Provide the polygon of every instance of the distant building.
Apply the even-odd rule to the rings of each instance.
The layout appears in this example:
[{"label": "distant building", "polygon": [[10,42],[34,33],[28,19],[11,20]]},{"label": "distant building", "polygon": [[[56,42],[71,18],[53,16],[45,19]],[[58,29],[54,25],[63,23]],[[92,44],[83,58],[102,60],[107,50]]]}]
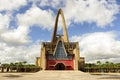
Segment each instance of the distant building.
[{"label": "distant building", "polygon": [[[51,42],[43,42],[41,46],[41,57],[37,57],[36,60],[36,66],[40,67],[43,70],[82,70],[84,67],[84,62],[85,62],[83,57],[80,57],[79,49],[79,45],[78,42],[69,42],[68,35],[66,27],[66,25],[63,13],[61,9],[60,8],[57,14],[54,28],[52,39]],[[62,34],[57,34],[57,30],[58,22],[59,15],[61,15],[63,24],[63,34],[61,35]],[[46,35],[45,37],[47,37]]]}]

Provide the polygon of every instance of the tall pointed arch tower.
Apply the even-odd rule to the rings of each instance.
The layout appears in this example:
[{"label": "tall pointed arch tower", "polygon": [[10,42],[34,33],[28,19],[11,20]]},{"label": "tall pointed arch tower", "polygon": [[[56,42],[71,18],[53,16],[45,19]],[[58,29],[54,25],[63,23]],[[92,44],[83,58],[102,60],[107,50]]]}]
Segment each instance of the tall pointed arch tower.
[{"label": "tall pointed arch tower", "polygon": [[[58,13],[57,14],[55,22],[54,29],[51,42],[42,42],[41,49],[41,56],[36,58],[36,66],[40,67],[43,70],[83,70],[84,68],[84,58],[82,57],[80,57],[79,49],[79,45],[78,42],[69,42],[68,35],[66,27],[66,25],[63,12],[62,9],[59,9]],[[58,23],[59,16],[60,14],[62,18],[63,30],[63,34],[59,34],[57,33]]]}]

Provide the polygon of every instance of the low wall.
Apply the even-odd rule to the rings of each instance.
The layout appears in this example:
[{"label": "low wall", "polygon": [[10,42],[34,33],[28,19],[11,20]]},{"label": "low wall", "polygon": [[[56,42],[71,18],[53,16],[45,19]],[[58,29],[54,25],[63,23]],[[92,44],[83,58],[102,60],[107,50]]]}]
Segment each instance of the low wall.
[{"label": "low wall", "polygon": [[107,72],[116,73],[120,73],[120,68],[118,67],[116,68],[86,68],[85,67],[84,72],[102,72],[109,73]]},{"label": "low wall", "polygon": [[22,67],[18,67],[20,68],[16,67],[0,67],[0,72],[36,72],[40,70],[40,68],[34,68]]}]

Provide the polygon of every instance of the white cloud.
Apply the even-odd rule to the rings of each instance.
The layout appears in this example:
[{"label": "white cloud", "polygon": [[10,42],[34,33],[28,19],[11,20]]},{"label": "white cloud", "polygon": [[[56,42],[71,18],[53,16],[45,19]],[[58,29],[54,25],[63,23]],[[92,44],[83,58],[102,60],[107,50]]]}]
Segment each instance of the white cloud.
[{"label": "white cloud", "polygon": [[64,12],[68,27],[71,23],[82,23],[86,22],[91,23],[96,23],[98,27],[104,28],[105,27],[108,25],[111,25],[109,26],[113,25],[112,23],[116,18],[116,16],[115,16],[119,11],[119,6],[116,1],[117,0],[61,0],[57,1],[53,0],[52,1],[46,0],[42,0],[37,2],[40,2],[40,6],[42,7],[46,7],[46,6],[50,9],[49,7],[51,7],[58,10],[60,8],[62,8]]},{"label": "white cloud", "polygon": [[38,43],[31,44],[30,46],[15,46],[17,47],[13,46],[9,46],[5,43],[0,43],[0,62],[3,63],[17,62],[22,61],[27,61],[29,63],[35,63],[35,60],[37,56],[40,56],[40,44]]},{"label": "white cloud", "polygon": [[54,20],[52,14],[54,13],[50,10],[43,10],[35,6],[34,6],[28,10],[23,14],[17,14],[18,22],[19,25],[23,25],[27,26],[38,25],[42,28],[45,29],[50,29],[54,26],[53,25]]},{"label": "white cloud", "polygon": [[85,22],[92,23],[96,23],[98,27],[102,27],[102,28],[109,24],[110,25],[111,25],[113,21],[116,17],[115,18],[115,14],[117,14],[119,10],[118,7],[119,9],[119,4],[118,6],[115,0],[110,1],[112,0],[105,1],[107,0],[84,0],[86,1],[82,0],[67,0],[65,7],[63,7],[65,15],[66,18],[69,23],[69,20],[71,24],[73,20],[76,23],[81,22],[81,23]]},{"label": "white cloud", "polygon": [[93,33],[85,34],[81,36],[73,36],[71,39],[71,40],[76,41],[78,41],[80,45],[80,51],[81,49],[80,53],[81,51],[81,56],[85,56],[86,61],[89,62],[94,62],[98,60],[103,61],[110,61],[115,62],[113,61],[119,62],[120,58],[120,41],[116,40],[116,36],[115,36],[114,32],[97,32]]},{"label": "white cloud", "polygon": [[42,7],[47,6],[55,8],[60,8],[58,7],[63,6],[65,0],[57,0],[59,1],[53,0],[52,1],[46,0],[41,0],[40,3],[41,8]]},{"label": "white cloud", "polygon": [[[23,26],[18,26],[18,28],[16,29],[9,29],[11,23],[13,24],[13,22],[10,22],[14,17],[14,20],[16,16],[13,16],[13,12],[11,11],[16,10],[17,10],[21,7],[25,5],[27,5],[27,1],[25,0],[19,0],[21,1],[17,0],[0,0],[0,12],[1,10],[0,15],[0,41],[5,42],[9,44],[15,45],[17,44],[21,44],[28,43],[30,41],[28,36],[29,30],[27,27]],[[2,12],[3,10],[3,14]],[[4,12],[5,10],[5,14]]]},{"label": "white cloud", "polygon": [[[37,1],[39,0],[34,1],[30,0],[30,1],[35,2],[40,2],[39,6],[43,7],[47,6],[52,7],[55,9],[62,8],[64,12],[67,26],[68,26],[73,23],[82,23],[86,22],[91,23],[96,23],[98,27],[104,28],[105,27],[107,26],[105,25],[112,25],[112,22],[116,19],[115,14],[117,14],[119,10],[118,9],[119,5],[117,5],[116,1],[107,0],[109,1],[103,0],[85,0],[87,1],[81,0],[70,0],[66,1],[64,0],[56,1],[52,0],[54,1],[45,0]],[[50,30],[54,25],[55,18],[54,15],[53,10],[49,8],[45,10],[41,10],[43,9],[37,7],[35,3],[34,3],[32,7],[24,13],[22,14],[17,14],[18,24],[21,25],[30,26],[35,25],[39,25],[41,28]],[[62,23],[60,22],[59,22],[60,24]]]},{"label": "white cloud", "polygon": [[28,35],[29,31],[28,27],[24,26],[20,26],[16,29],[10,30],[4,31],[4,32],[0,34],[1,39],[6,42],[12,44],[17,44],[15,45],[19,44],[23,44],[31,42],[30,41],[29,36]]},{"label": "white cloud", "polygon": [[0,14],[0,33],[6,30],[7,30],[8,26],[9,26],[10,16],[8,15],[4,15]]},{"label": "white cloud", "polygon": [[9,11],[14,10],[16,10],[20,8],[22,6],[26,5],[27,3],[27,1],[25,0],[0,0],[0,8],[1,12],[3,10],[11,10]]},{"label": "white cloud", "polygon": [[[0,11],[5,11],[5,13],[0,13],[0,62],[7,62],[22,61],[26,60],[30,63],[34,63],[35,61],[35,57],[39,55],[40,47],[41,46],[37,43],[33,44],[27,44],[32,41],[28,35],[30,32],[29,30],[31,26],[35,25],[39,25],[40,27],[44,29],[48,29],[48,30],[53,28],[55,20],[55,16],[53,15],[56,15],[53,10],[54,9],[62,8],[65,15],[65,17],[67,25],[69,25],[74,22],[77,23],[81,23],[86,22],[91,23],[95,23],[99,26],[97,27],[102,27],[102,28],[109,24],[113,24],[112,23],[115,18],[115,16],[118,12],[118,5],[117,5],[115,0],[107,0],[109,1],[103,0],[61,0],[57,1],[53,0],[54,1],[45,0],[41,0],[39,4],[42,8],[38,8],[35,3],[40,1],[38,0],[28,0],[29,1],[33,1],[34,3],[32,7],[25,11],[25,13],[16,13],[13,15],[12,11],[20,9],[22,6],[29,5],[27,1],[27,0],[0,0]],[[116,37],[114,33],[110,32],[102,33],[104,32],[100,32],[98,33],[94,33],[88,34],[81,36],[72,37],[73,40],[77,40],[76,39],[80,41],[81,52],[82,56],[85,56],[87,61],[92,62],[99,59],[104,61],[105,60],[115,61],[116,62],[120,60],[120,46],[120,42],[115,39]],[[15,29],[10,29],[8,28],[10,25],[11,17],[16,19],[17,17],[18,23],[15,23],[19,26]],[[46,5],[49,9],[43,10],[43,9]],[[59,22],[61,28],[61,18]],[[52,7],[52,9],[50,8],[48,7]]]}]

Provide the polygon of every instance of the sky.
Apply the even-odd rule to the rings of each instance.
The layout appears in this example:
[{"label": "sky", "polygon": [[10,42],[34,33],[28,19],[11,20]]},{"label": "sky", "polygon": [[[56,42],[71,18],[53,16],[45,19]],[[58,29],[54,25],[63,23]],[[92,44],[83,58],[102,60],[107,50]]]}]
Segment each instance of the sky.
[{"label": "sky", "polygon": [[[29,63],[35,63],[35,61],[36,57],[40,56],[41,42],[46,41],[51,41],[53,29],[54,29],[54,25],[57,12],[60,7],[63,11],[67,27],[68,34],[69,36],[69,40],[73,42],[79,42],[80,56],[85,57],[85,61],[87,62],[94,63],[99,60],[99,61],[103,62],[108,61],[118,63],[120,63],[120,1],[118,0],[0,0],[0,62],[3,63],[17,62],[22,61],[26,61]],[[58,33],[62,34],[62,25],[61,18],[60,16],[58,24],[59,30],[58,28]]]}]

